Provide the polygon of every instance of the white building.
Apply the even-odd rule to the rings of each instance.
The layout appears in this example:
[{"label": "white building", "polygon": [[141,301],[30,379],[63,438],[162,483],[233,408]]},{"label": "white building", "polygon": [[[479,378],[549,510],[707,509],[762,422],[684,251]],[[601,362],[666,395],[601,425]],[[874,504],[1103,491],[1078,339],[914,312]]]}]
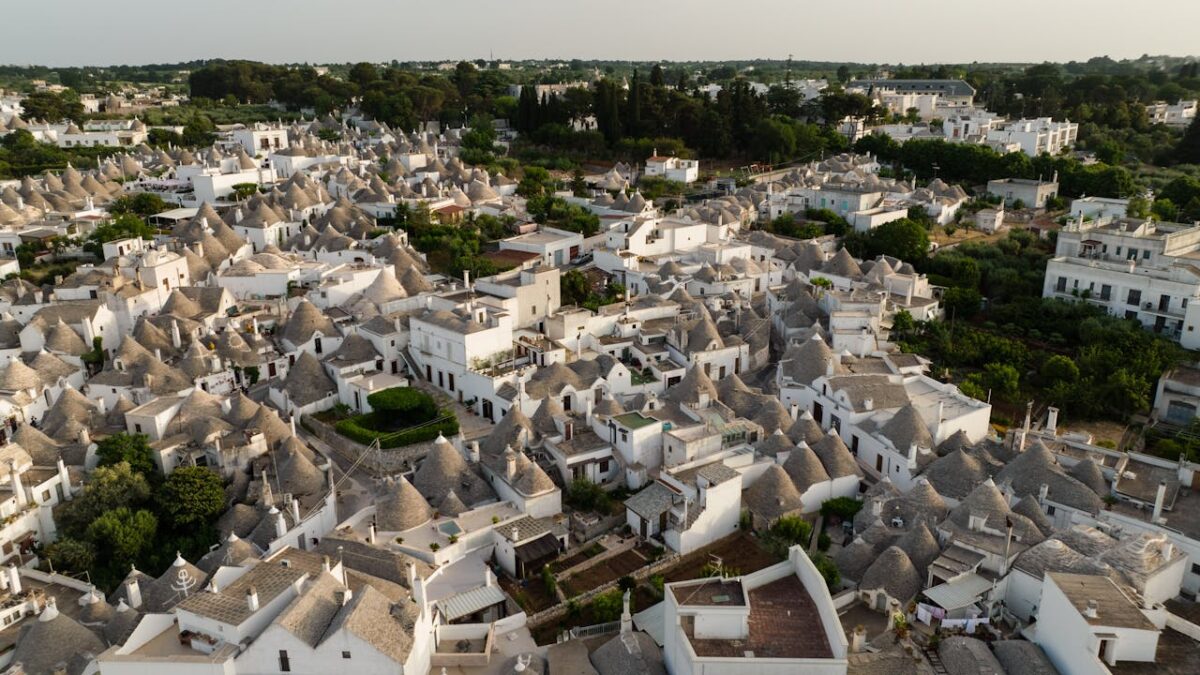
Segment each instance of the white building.
[{"label": "white building", "polygon": [[1177,127],[1187,127],[1196,119],[1198,104],[1196,99],[1190,100],[1181,100],[1173,104],[1161,101],[1156,102],[1146,105],[1147,114],[1151,123]]},{"label": "white building", "polygon": [[1071,148],[1076,142],[1078,135],[1078,124],[1067,121],[1056,121],[1048,117],[1033,119],[1025,119],[1005,122],[990,129],[986,137],[988,143],[1006,147],[1013,145],[1019,146],[1019,150],[1032,157],[1044,154],[1057,155]]},{"label": "white building", "polygon": [[651,177],[661,177],[671,181],[689,184],[696,181],[699,176],[699,161],[684,159],[672,156],[658,156],[656,149],[654,154],[646,160],[645,175]]},{"label": "white building", "polygon": [[1146,328],[1176,340],[1187,349],[1200,348],[1200,308],[1195,301],[1200,294],[1200,274],[1191,263],[1192,256],[1200,249],[1200,227],[1144,220],[1100,218],[1077,220],[1060,229],[1055,256],[1047,264],[1043,296],[1070,300],[1080,299],[1102,307],[1114,316],[1136,319]]},{"label": "white building", "polygon": [[1030,179],[1011,178],[990,180],[987,185],[988,194],[1002,198],[1006,206],[1014,206],[1019,202],[1026,208],[1040,209],[1045,208],[1048,200],[1057,197],[1059,186],[1056,175],[1052,181],[1046,181]]},{"label": "white building", "polygon": [[723,579],[677,582],[666,586],[663,649],[666,668],[673,675],[741,675],[748,673],[775,675],[802,673],[817,675],[841,675],[847,672],[848,643],[832,599],[821,575],[800,547],[792,547],[787,560],[751,574]]},{"label": "white building", "polygon": [[[1057,669],[1065,675],[1089,675],[1107,673],[1121,662],[1154,662],[1160,633],[1166,621],[1166,612],[1145,609],[1129,597],[1112,580],[1102,576],[1050,573],[1044,580],[1039,618],[1033,641],[1042,647]],[[1162,625],[1157,625],[1150,617],[1155,617]]]}]

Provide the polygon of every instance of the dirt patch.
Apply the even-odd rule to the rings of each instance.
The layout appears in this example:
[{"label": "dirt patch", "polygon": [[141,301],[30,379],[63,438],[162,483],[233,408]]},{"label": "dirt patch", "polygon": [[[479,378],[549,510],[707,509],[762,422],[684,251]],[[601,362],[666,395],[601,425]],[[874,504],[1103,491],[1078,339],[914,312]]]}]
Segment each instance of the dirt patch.
[{"label": "dirt patch", "polygon": [[745,575],[762,569],[781,561],[777,556],[764,548],[759,540],[744,532],[738,532],[707,547],[686,556],[680,562],[664,571],[663,575],[667,583],[704,577],[704,568],[713,561],[713,556],[720,558],[726,575]]},{"label": "dirt patch", "polygon": [[607,558],[586,569],[571,575],[561,582],[565,594],[570,597],[587,592],[609,582],[619,579],[646,565],[648,561],[640,554],[634,550],[628,550],[611,557]]},{"label": "dirt patch", "polygon": [[515,580],[505,576],[500,576],[499,581],[501,588],[520,605],[527,614],[532,614],[552,606],[558,603],[557,595],[548,591],[540,576],[522,581]]},{"label": "dirt patch", "polygon": [[600,544],[592,544],[592,545],[577,551],[571,555],[554,562],[552,567],[556,572],[570,569],[575,566],[604,552],[605,549]]}]

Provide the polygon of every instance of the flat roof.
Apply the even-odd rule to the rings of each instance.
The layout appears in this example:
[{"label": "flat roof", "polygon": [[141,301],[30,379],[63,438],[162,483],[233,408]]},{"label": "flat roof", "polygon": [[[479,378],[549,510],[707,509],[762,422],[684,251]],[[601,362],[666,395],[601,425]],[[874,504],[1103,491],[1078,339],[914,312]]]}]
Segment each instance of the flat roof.
[{"label": "flat roof", "polygon": [[650,417],[648,417],[639,412],[635,411],[615,416],[613,419],[632,430],[636,430],[660,421]]},{"label": "flat roof", "polygon": [[815,602],[801,581],[793,573],[783,578],[751,590],[749,596],[748,636],[743,640],[694,638],[694,616],[683,616],[682,628],[698,657],[809,659],[833,659],[833,653],[819,612]]},{"label": "flat roof", "polygon": [[[1127,597],[1111,579],[1101,576],[1050,572],[1047,575],[1063,593],[1090,625],[1098,627],[1116,627],[1152,631],[1157,629],[1146,617],[1135,603]],[[1084,613],[1090,601],[1096,604],[1096,617],[1089,617]]]}]

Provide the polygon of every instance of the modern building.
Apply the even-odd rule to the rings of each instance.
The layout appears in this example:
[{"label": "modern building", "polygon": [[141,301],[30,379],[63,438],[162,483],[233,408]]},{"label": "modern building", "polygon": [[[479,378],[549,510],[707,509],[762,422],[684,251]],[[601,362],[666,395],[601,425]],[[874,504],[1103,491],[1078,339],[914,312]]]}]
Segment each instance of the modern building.
[{"label": "modern building", "polygon": [[1090,220],[1081,217],[1063,227],[1059,233],[1055,255],[1047,264],[1043,296],[1070,300],[1079,299],[1102,307],[1114,316],[1135,319],[1145,327],[1180,342],[1186,349],[1200,348],[1200,310],[1195,301],[1200,294],[1200,271],[1192,263],[1200,248],[1200,227],[1138,219],[1099,217]]}]

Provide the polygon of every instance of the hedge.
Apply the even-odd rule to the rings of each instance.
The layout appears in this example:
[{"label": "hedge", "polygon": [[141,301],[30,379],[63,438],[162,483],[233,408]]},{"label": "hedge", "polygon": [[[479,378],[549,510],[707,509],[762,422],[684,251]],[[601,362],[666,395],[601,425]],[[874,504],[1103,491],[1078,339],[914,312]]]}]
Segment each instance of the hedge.
[{"label": "hedge", "polygon": [[338,421],[334,427],[339,434],[365,445],[369,445],[379,438],[381,448],[394,448],[432,440],[441,435],[448,437],[458,433],[459,425],[452,411],[445,409],[439,411],[443,420],[413,429],[391,432],[379,432],[360,424],[360,420],[369,416],[363,415]]},{"label": "hedge", "polygon": [[389,419],[395,422],[395,426],[414,426],[435,419],[439,413],[438,406],[431,396],[417,389],[406,387],[395,387],[370,394],[367,400],[373,410],[382,413],[386,412]]}]

